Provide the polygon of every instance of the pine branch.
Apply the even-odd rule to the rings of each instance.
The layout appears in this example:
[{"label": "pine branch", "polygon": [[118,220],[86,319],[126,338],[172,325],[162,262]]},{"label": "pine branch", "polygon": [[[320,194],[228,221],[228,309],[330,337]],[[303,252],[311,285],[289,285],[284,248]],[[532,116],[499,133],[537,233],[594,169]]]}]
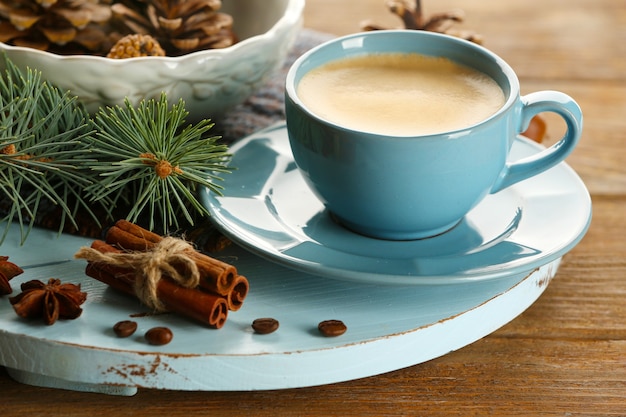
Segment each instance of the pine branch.
[{"label": "pine branch", "polygon": [[[178,228],[180,219],[193,226],[195,219],[209,214],[198,200],[196,194],[199,187],[206,187],[212,192],[221,193],[221,174],[229,172],[227,146],[218,143],[220,138],[208,134],[213,125],[208,119],[193,125],[185,125],[188,114],[181,99],[170,107],[164,92],[158,100],[145,100],[134,108],[127,99],[122,107],[103,108],[92,118],[78,99],[67,92],[63,93],[42,79],[42,73],[28,69],[22,72],[3,54],[4,72],[0,78],[0,205],[3,211],[4,232],[0,237],[0,245],[5,238],[11,223],[20,224],[22,244],[35,224],[47,224],[51,213],[55,213],[53,221],[60,232],[70,227],[81,232],[75,215],[85,212],[100,229],[100,220],[113,220],[113,211],[127,210],[126,218],[131,221],[148,218],[151,231],[158,227],[163,233],[172,227]],[[83,226],[93,230],[92,225]]]},{"label": "pine branch", "polygon": [[91,168],[100,175],[99,181],[89,186],[86,190],[92,201],[107,199],[126,202],[132,206],[126,219],[135,223],[143,214],[149,218],[149,229],[158,227],[166,232],[172,227],[179,228],[179,217],[185,218],[189,224],[194,225],[194,214],[202,216],[209,214],[196,198],[195,191],[200,185],[218,194],[222,188],[215,183],[221,180],[219,173],[229,173],[227,165],[229,158],[226,145],[217,144],[219,137],[208,136],[208,132],[213,125],[208,119],[193,125],[184,126],[188,113],[185,109],[183,100],[169,107],[166,96],[163,92],[159,100],[143,100],[135,109],[127,99],[125,105],[106,108],[99,111],[94,120],[98,133],[90,138],[92,154],[97,160]]},{"label": "pine branch", "polygon": [[[84,200],[79,197],[80,190],[91,185],[95,176],[83,168],[89,166],[93,161],[89,154],[87,138],[93,134],[93,126],[86,111],[76,98],[68,93],[62,93],[55,87],[42,80],[41,72],[28,69],[23,73],[4,55],[3,60],[5,70],[0,80],[0,190],[12,205],[2,220],[5,224],[5,235],[11,222],[17,222],[20,226],[22,243],[25,241],[44,202],[61,208],[60,232],[67,220],[76,227],[74,217],[79,207],[91,214],[94,221],[98,220]],[[75,197],[78,204],[71,208],[67,203],[69,196]]]}]

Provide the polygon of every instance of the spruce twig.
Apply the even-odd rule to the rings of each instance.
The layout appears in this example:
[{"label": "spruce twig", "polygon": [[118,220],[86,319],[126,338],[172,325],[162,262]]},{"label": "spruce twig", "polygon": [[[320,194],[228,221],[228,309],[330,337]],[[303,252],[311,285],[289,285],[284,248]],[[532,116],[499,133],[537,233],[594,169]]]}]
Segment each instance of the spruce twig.
[{"label": "spruce twig", "polygon": [[[81,169],[92,163],[85,139],[94,132],[87,112],[74,96],[60,92],[57,88],[42,80],[41,72],[29,69],[23,73],[3,54],[4,72],[0,78],[0,191],[10,204],[2,220],[5,224],[5,230],[0,239],[0,244],[5,238],[11,222],[19,222],[22,244],[26,239],[45,201],[62,209],[59,224],[60,233],[68,220],[76,227],[74,216],[78,208],[84,208],[97,223],[97,218],[80,196],[82,189],[91,185],[93,175]],[[67,203],[72,200],[77,203],[71,205]]]},{"label": "spruce twig", "polygon": [[[213,125],[208,119],[193,125],[184,125],[187,114],[183,100],[169,107],[165,93],[157,100],[144,100],[135,109],[127,99],[123,106],[103,108],[92,118],[77,97],[64,93],[42,79],[42,73],[28,69],[22,72],[3,54],[5,72],[0,79],[0,207],[3,211],[4,234],[0,235],[0,245],[6,236],[12,222],[19,223],[23,244],[34,224],[58,225],[59,232],[73,229],[81,233],[77,213],[86,212],[99,229],[102,221],[113,220],[113,211],[133,222],[149,219],[149,228],[167,232],[170,227],[179,227],[179,219],[188,221],[185,226],[194,225],[194,219],[209,214],[196,197],[197,188],[201,186],[219,194],[222,188],[219,184],[220,174],[229,172],[227,146],[218,143],[219,137],[208,135]],[[104,218],[98,218],[93,212],[104,214]]]},{"label": "spruce twig", "polygon": [[213,125],[208,119],[193,125],[184,126],[188,113],[185,109],[183,100],[169,107],[166,95],[162,93],[159,100],[142,100],[135,109],[128,99],[124,105],[100,109],[94,120],[98,133],[91,138],[92,155],[98,160],[91,166],[100,176],[99,181],[89,186],[86,190],[92,201],[110,200],[129,204],[131,208],[126,219],[135,223],[143,214],[149,218],[149,229],[161,228],[165,234],[172,227],[179,227],[179,217],[183,217],[189,224],[194,225],[193,214],[208,215],[208,211],[197,199],[195,193],[199,185],[219,194],[222,187],[215,183],[221,179],[218,174],[229,172],[227,146],[218,144],[219,137],[207,135]]}]

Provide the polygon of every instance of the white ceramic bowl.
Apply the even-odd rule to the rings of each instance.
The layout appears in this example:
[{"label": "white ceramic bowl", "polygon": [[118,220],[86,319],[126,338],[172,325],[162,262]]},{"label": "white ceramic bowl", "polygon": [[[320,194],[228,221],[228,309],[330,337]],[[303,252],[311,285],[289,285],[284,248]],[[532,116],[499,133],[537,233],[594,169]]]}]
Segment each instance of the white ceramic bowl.
[{"label": "white ceramic bowl", "polygon": [[273,71],[282,64],[301,27],[303,9],[305,0],[228,0],[223,2],[222,11],[234,17],[234,29],[241,41],[229,48],[200,51],[177,57],[147,57],[127,59],[111,59],[104,57],[83,55],[63,56],[28,48],[12,46],[0,43],[0,48],[20,68],[30,67],[42,71],[43,77],[64,90],[68,89],[84,103],[92,113],[97,111],[100,106],[122,104],[126,96],[135,104],[144,98],[158,98],[162,90],[166,92],[170,102],[183,98],[190,113],[189,121],[218,117],[244,101],[256,91]]}]

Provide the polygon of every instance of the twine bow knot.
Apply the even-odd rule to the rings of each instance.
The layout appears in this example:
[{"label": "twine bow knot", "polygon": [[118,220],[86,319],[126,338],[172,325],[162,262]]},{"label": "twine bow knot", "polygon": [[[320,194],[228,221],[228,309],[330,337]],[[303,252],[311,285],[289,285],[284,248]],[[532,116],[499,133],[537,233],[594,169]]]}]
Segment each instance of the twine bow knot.
[{"label": "twine bow knot", "polygon": [[194,250],[191,244],[183,240],[172,237],[166,237],[157,243],[149,251],[142,251],[111,253],[104,253],[89,247],[83,247],[75,254],[76,258],[85,259],[89,262],[100,262],[119,267],[135,270],[134,290],[137,296],[143,303],[157,311],[166,311],[157,294],[158,284],[164,275],[186,288],[193,288],[199,285],[200,279],[200,273],[197,265],[188,254]]}]

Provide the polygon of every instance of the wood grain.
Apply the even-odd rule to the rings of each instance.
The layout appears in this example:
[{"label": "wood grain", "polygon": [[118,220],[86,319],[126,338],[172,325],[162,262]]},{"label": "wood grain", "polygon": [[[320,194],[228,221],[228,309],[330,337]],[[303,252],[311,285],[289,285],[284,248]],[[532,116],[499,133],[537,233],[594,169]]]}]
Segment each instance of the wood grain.
[{"label": "wood grain", "polygon": [[[560,270],[542,297],[520,317],[482,340],[430,362],[378,376],[329,386],[269,392],[181,392],[142,390],[130,398],[52,390],[21,385],[11,380],[4,369],[0,370],[1,412],[3,416],[56,414],[67,416],[191,415],[292,416],[486,416],[626,416],[626,164],[626,8],[622,0],[545,0],[537,3],[520,0],[424,0],[427,14],[461,7],[467,14],[463,27],[475,29],[485,37],[485,46],[503,56],[519,74],[524,93],[544,89],[556,89],[569,93],[580,103],[585,115],[585,130],[580,145],[568,161],[589,187],[594,205],[594,218],[588,234],[578,246],[565,257]],[[385,25],[399,25],[399,21],[386,10],[383,0],[307,0],[305,24],[310,28],[339,35],[358,31],[361,20],[370,19]],[[548,141],[556,141],[563,127],[553,124]]]}]

